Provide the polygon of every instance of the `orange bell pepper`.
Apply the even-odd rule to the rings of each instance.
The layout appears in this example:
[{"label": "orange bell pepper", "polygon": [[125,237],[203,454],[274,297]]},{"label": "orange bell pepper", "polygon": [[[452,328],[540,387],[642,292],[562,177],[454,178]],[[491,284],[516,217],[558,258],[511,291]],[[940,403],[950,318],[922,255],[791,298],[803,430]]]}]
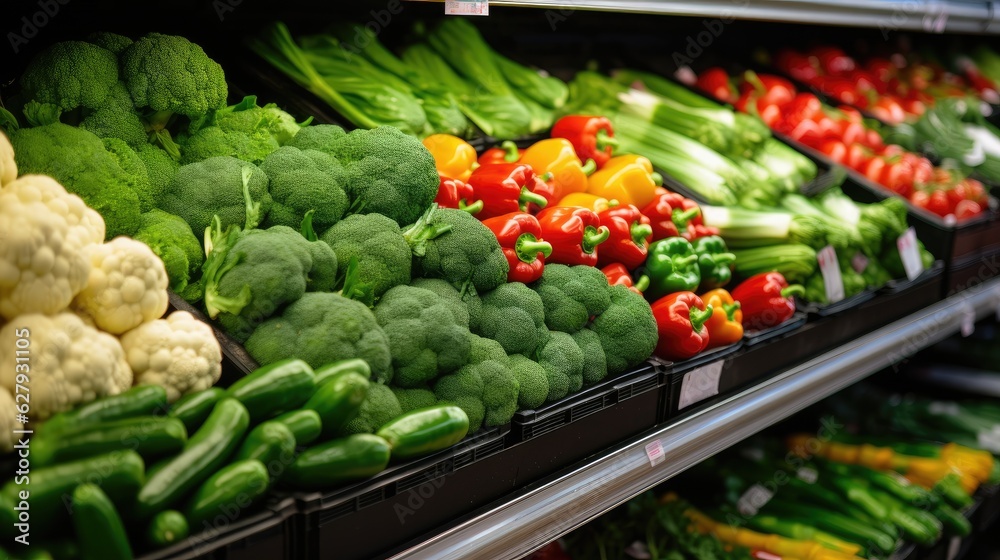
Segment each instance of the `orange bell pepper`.
[{"label": "orange bell pepper", "polygon": [[422,142],[434,158],[436,167],[439,173],[449,178],[466,182],[473,171],[478,166],[476,149],[459,137],[447,134],[434,134],[424,138]]},{"label": "orange bell pepper", "polygon": [[585,192],[588,187],[588,176],[596,170],[596,163],[590,158],[584,164],[577,156],[572,143],[564,138],[550,138],[538,142],[532,145],[525,150],[519,161],[531,166],[539,176],[551,175],[548,181],[552,186],[555,194],[554,199],[559,200],[572,193]]},{"label": "orange bell pepper", "polygon": [[709,333],[709,344],[708,349],[730,345],[742,339],[744,333],[740,303],[735,301],[730,293],[724,289],[715,289],[707,292],[701,296],[703,301],[713,309],[711,317],[704,324]]},{"label": "orange bell pepper", "polygon": [[560,199],[556,206],[567,206],[584,207],[598,214],[613,206],[618,206],[618,201],[609,201],[608,199],[587,193],[578,192],[570,194]]},{"label": "orange bell pepper", "polygon": [[645,157],[634,155],[616,156],[610,160],[598,171],[589,176],[587,192],[609,199],[616,199],[621,204],[631,204],[639,208],[644,208],[656,197],[656,188],[662,185],[662,178],[659,174],[654,172],[651,162]]}]

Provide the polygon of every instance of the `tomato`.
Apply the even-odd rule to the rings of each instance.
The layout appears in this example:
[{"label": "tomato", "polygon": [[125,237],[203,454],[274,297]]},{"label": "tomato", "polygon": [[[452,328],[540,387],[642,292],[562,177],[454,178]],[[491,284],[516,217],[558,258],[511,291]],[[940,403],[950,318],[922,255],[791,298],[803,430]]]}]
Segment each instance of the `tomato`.
[{"label": "tomato", "polygon": [[922,190],[915,190],[911,195],[909,199],[912,204],[917,207],[926,209],[927,205],[929,201],[929,195],[926,191]]},{"label": "tomato", "polygon": [[786,114],[786,118],[797,124],[802,120],[814,120],[823,115],[823,109],[822,102],[814,94],[808,93],[798,93],[795,97],[784,109]]},{"label": "tomato", "polygon": [[706,70],[699,75],[697,79],[696,86],[700,89],[718,100],[728,103],[735,103],[738,97],[736,90],[730,81],[727,72],[721,68],[717,67],[713,67]]},{"label": "tomato", "polygon": [[908,162],[902,161],[890,164],[883,168],[879,182],[884,186],[902,196],[907,197],[913,192],[913,168]]},{"label": "tomato", "polygon": [[870,152],[861,144],[852,144],[848,146],[845,160],[843,163],[847,166],[858,171],[862,171],[867,164],[871,156]]},{"label": "tomato", "polygon": [[776,105],[772,104],[766,106],[759,110],[759,115],[762,121],[770,128],[774,128],[778,123],[782,117],[782,109]]},{"label": "tomato", "polygon": [[954,212],[956,219],[960,220],[972,217],[980,214],[983,210],[980,204],[972,200],[961,200],[954,206]]},{"label": "tomato", "polygon": [[874,182],[879,182],[882,172],[886,165],[886,161],[880,157],[874,157],[868,161],[865,165],[863,173],[868,179]]},{"label": "tomato", "polygon": [[866,130],[862,124],[848,121],[841,121],[847,125],[840,128],[839,134],[842,140],[845,144],[863,143],[866,139]]},{"label": "tomato", "polygon": [[967,199],[977,202],[982,206],[987,205],[988,199],[984,186],[979,180],[968,178],[964,180],[967,192]]},{"label": "tomato", "polygon": [[864,144],[874,150],[882,150],[885,146],[882,136],[874,129],[866,129]]},{"label": "tomato", "polygon": [[882,156],[888,158],[900,156],[906,151],[900,146],[895,144],[891,144],[883,147],[883,148],[878,154]]},{"label": "tomato", "polygon": [[885,96],[878,99],[870,109],[871,113],[877,118],[882,121],[889,124],[901,124],[906,118],[906,113],[900,103],[889,97]]},{"label": "tomato", "polygon": [[872,58],[867,61],[866,68],[873,78],[882,84],[882,87],[888,89],[888,83],[896,73],[896,69],[889,60],[882,58]]},{"label": "tomato", "polygon": [[879,91],[883,92],[876,84],[876,80],[866,71],[858,69],[850,72],[846,75],[848,79],[853,82],[855,90],[859,92],[872,91]]},{"label": "tomato", "polygon": [[954,207],[959,202],[968,198],[968,192],[966,184],[964,181],[960,181],[947,190],[946,194],[950,205]]},{"label": "tomato", "polygon": [[834,161],[838,163],[845,163],[847,152],[847,148],[843,142],[836,140],[827,140],[819,147],[820,151],[827,155]]},{"label": "tomato", "polygon": [[809,53],[818,59],[821,69],[828,74],[834,75],[846,73],[855,70],[856,66],[854,59],[850,57],[841,49],[834,47],[820,47],[813,50]]},{"label": "tomato", "polygon": [[832,138],[841,139],[841,136],[837,121],[835,121],[831,118],[824,115],[814,121],[817,125],[818,133],[822,138]]},{"label": "tomato", "polygon": [[845,114],[846,117],[853,122],[863,123],[863,117],[861,113],[856,108],[846,105],[841,105],[836,108],[840,111]]},{"label": "tomato", "polygon": [[782,70],[794,79],[807,83],[814,79],[818,76],[818,71],[809,58],[797,52],[787,49],[778,53],[776,60],[776,66]]},{"label": "tomato", "polygon": [[933,171],[933,176],[931,182],[945,184],[953,184],[953,178],[952,174],[949,170],[940,167],[936,167]]},{"label": "tomato", "polygon": [[926,111],[926,105],[921,101],[908,97],[901,102],[901,106],[906,114],[916,116],[918,117],[923,115]]},{"label": "tomato", "polygon": [[935,189],[930,195],[926,207],[930,211],[942,217],[946,216],[953,213],[953,207],[949,202],[948,197],[945,191],[940,189]]},{"label": "tomato", "polygon": [[775,105],[782,107],[793,100],[796,95],[796,90],[793,84],[785,78],[768,74],[757,74],[752,71],[747,71],[744,75],[744,81],[740,89],[745,92],[751,90],[755,91],[759,97],[758,105]]},{"label": "tomato", "polygon": [[914,181],[915,185],[923,185],[931,183],[934,177],[934,170],[933,165],[927,158],[920,158],[920,161],[914,165]]},{"label": "tomato", "polygon": [[821,76],[817,81],[817,87],[826,94],[832,96],[842,103],[849,105],[857,105],[862,97],[857,92],[852,81],[844,78],[831,76]]},{"label": "tomato", "polygon": [[815,147],[819,146],[825,138],[821,133],[816,122],[805,120],[796,125],[788,134],[792,139],[800,142],[808,146]]}]

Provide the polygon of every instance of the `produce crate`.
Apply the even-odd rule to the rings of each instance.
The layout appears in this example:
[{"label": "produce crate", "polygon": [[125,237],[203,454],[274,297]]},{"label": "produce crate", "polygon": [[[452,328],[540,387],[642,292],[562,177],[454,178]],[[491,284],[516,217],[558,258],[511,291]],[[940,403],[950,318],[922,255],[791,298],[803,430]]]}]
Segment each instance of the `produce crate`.
[{"label": "produce crate", "polygon": [[258,365],[243,346],[226,333],[212,321],[199,309],[191,305],[178,295],[172,292],[168,292],[169,298],[168,314],[174,310],[190,312],[194,317],[210,326],[221,347],[223,357],[222,366],[222,375],[216,386],[227,387],[239,379],[257,369]]},{"label": "produce crate", "polygon": [[[992,278],[1000,276],[1000,247],[992,247],[984,251],[968,255],[954,262],[948,267],[946,280],[942,290],[942,297],[946,297],[959,291],[975,287]],[[996,232],[996,236],[1000,241],[1000,232]]]},{"label": "produce crate", "polygon": [[[438,528],[456,517],[499,497],[511,489],[511,480],[494,472],[489,460],[499,457],[506,448],[509,425],[479,431],[450,448],[418,460],[394,466],[365,481],[332,491],[292,494],[300,511],[297,536],[299,540],[298,559],[336,558],[342,560],[373,558],[419,535]],[[369,538],[373,527],[379,527],[378,538]]]},{"label": "produce crate", "polygon": [[705,352],[693,358],[676,363],[660,362],[658,371],[665,389],[662,394],[660,416],[661,422],[667,420],[687,415],[723,398],[722,392],[724,371],[731,365],[742,347],[742,341],[734,344]]}]

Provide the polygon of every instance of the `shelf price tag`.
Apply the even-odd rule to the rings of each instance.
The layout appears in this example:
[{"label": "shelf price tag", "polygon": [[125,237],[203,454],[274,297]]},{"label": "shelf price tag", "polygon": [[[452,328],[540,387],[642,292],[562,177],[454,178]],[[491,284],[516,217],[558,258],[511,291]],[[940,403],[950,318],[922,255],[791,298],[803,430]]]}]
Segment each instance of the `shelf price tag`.
[{"label": "shelf price tag", "polygon": [[952,536],[949,541],[946,556],[946,560],[954,560],[957,558],[961,548],[962,542],[962,538],[958,536]]},{"label": "shelf price tag", "polygon": [[685,374],[682,380],[678,405],[678,409],[682,409],[715,395],[719,394],[719,382],[724,360],[717,361],[695,369]]},{"label": "shelf price tag", "polygon": [[924,31],[932,33],[944,33],[947,27],[949,16],[949,6],[947,2],[942,2],[935,0],[927,0],[925,12],[922,23]]},{"label": "shelf price tag", "polygon": [[897,239],[897,246],[906,275],[909,281],[918,277],[923,271],[923,267],[917,242],[915,228],[911,227]]},{"label": "shelf price tag", "polygon": [[817,259],[821,272],[823,278],[827,301],[830,303],[835,303],[843,300],[845,296],[843,282],[840,269],[835,250],[833,247],[828,245],[822,249],[817,253]]},{"label": "shelf price tag", "polygon": [[488,0],[445,0],[445,15],[464,15],[489,16],[489,4]]},{"label": "shelf price tag", "polygon": [[665,454],[660,440],[657,439],[645,445],[646,454],[650,462],[652,468],[665,461]]},{"label": "shelf price tag", "polygon": [[766,505],[775,494],[760,484],[755,484],[748,488],[744,494],[737,500],[737,509],[741,515],[750,517],[754,516],[758,513],[759,509]]},{"label": "shelf price tag", "polygon": [[851,263],[853,268],[858,274],[862,274],[868,266],[869,262],[868,258],[864,254],[860,252],[856,252],[852,258]]},{"label": "shelf price tag", "polygon": [[961,315],[960,332],[962,337],[969,337],[974,333],[975,329],[976,314],[972,306],[966,303],[959,311]]}]

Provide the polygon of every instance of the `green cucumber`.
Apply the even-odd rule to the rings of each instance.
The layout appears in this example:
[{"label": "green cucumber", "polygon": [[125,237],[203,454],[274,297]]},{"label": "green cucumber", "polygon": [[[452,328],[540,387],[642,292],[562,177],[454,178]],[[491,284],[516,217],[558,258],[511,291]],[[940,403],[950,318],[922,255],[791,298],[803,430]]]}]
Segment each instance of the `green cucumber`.
[{"label": "green cucumber", "polygon": [[67,429],[75,430],[84,425],[124,419],[139,416],[155,415],[167,409],[168,405],[166,390],[162,386],[154,385],[143,385],[132,388],[117,395],[102,398],[72,410],[55,415],[40,426],[39,433],[48,432],[57,432]]},{"label": "green cucumber", "polygon": [[[125,450],[66,463],[30,470],[30,482],[27,476],[18,476],[6,483],[0,491],[6,501],[16,507],[23,501],[29,502],[31,518],[44,520],[44,523],[31,524],[32,538],[46,532],[61,531],[70,520],[65,501],[80,483],[90,481],[99,482],[103,491],[117,504],[126,505],[133,501],[144,481],[144,461],[135,451]],[[29,494],[26,499],[22,499],[22,492]],[[16,483],[31,482],[23,486]]]},{"label": "green cucumber", "polygon": [[181,398],[170,408],[169,415],[179,419],[183,422],[189,433],[194,433],[208,417],[216,403],[226,395],[226,390],[217,387],[213,387],[206,390],[192,393]]},{"label": "green cucumber", "polygon": [[357,373],[367,380],[371,378],[371,370],[369,365],[364,359],[356,358],[339,361],[327,364],[315,370],[315,379],[317,387],[329,380],[344,373]]},{"label": "green cucumber", "polygon": [[76,536],[79,541],[82,560],[131,560],[133,556],[122,520],[109,498],[97,485],[86,483],[76,487],[72,494],[73,520]]},{"label": "green cucumber", "polygon": [[235,455],[234,461],[258,460],[277,478],[294,460],[295,456],[296,444],[295,436],[287,426],[279,422],[273,421],[268,421],[260,424],[250,431]]},{"label": "green cucumber", "polygon": [[283,414],[275,418],[274,421],[282,423],[291,430],[295,438],[297,446],[303,446],[307,445],[315,440],[320,436],[322,428],[322,422],[318,413],[314,410],[300,409]]},{"label": "green cucumber", "polygon": [[184,540],[189,534],[189,525],[187,520],[182,513],[176,510],[164,510],[156,515],[152,520],[147,530],[147,542],[154,549],[163,548]]},{"label": "green cucumber", "polygon": [[140,518],[148,518],[173,505],[187,493],[196,487],[221,467],[237,448],[249,426],[250,418],[248,411],[237,399],[225,398],[217,403],[209,417],[202,426],[189,440],[183,451],[147,480],[138,493],[136,512]]},{"label": "green cucumber", "polygon": [[314,374],[312,368],[301,359],[287,359],[259,368],[226,389],[229,396],[238,400],[245,406],[253,423],[269,419],[281,413],[299,408],[310,398],[315,390]]},{"label": "green cucumber", "polygon": [[960,512],[943,503],[939,503],[931,507],[930,511],[936,518],[940,520],[949,534],[964,537],[970,534],[972,530],[972,526],[968,518]]},{"label": "green cucumber", "polygon": [[369,382],[367,378],[353,372],[344,372],[328,380],[318,387],[310,399],[303,405],[303,409],[315,410],[320,416],[322,423],[322,434],[327,437],[333,435],[348,422],[357,416],[368,393]]},{"label": "green cucumber", "polygon": [[402,460],[425,455],[447,448],[461,441],[468,434],[469,422],[467,415],[461,408],[451,405],[436,405],[434,406],[415,410],[398,417],[381,427],[375,434],[389,442],[392,449],[392,460]]},{"label": "green cucumber", "polygon": [[57,433],[46,432],[38,437],[32,450],[35,462],[39,466],[65,462],[119,450],[129,449],[137,452],[146,460],[178,452],[182,449],[187,441],[187,432],[182,422],[175,418],[147,416],[84,425],[76,430],[68,428]]},{"label": "green cucumber", "polygon": [[251,459],[235,462],[218,471],[201,485],[189,501],[185,510],[185,515],[190,526],[197,528],[204,524],[211,528],[208,522],[221,515],[227,523],[231,522],[258,499],[266,494],[269,486],[269,479],[267,468],[259,461]]},{"label": "green cucumber", "polygon": [[346,482],[368,478],[384,470],[390,459],[390,446],[383,438],[369,434],[356,434],[350,436],[329,441],[310,448],[302,452],[281,479],[282,483],[294,488],[306,490],[315,490],[339,485]]}]

